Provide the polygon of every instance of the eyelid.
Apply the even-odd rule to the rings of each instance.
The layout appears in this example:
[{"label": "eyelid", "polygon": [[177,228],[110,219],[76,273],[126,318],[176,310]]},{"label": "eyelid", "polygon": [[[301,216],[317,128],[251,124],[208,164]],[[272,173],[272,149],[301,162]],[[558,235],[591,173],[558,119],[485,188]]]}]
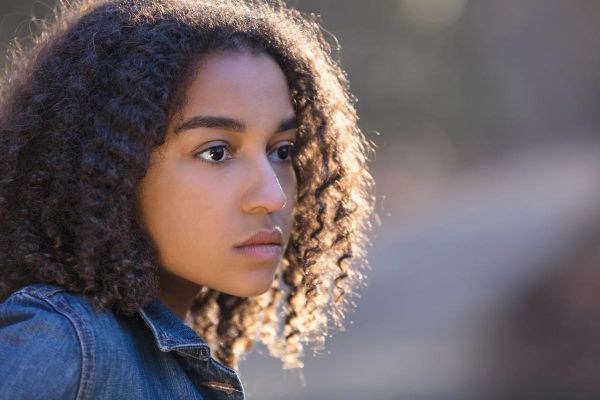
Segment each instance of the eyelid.
[{"label": "eyelid", "polygon": [[195,150],[195,153],[202,152],[207,150],[213,147],[222,146],[223,146],[229,149],[231,145],[227,142],[222,140],[215,140],[213,141],[205,142]]},{"label": "eyelid", "polygon": [[284,143],[288,142],[292,144],[295,144],[295,140],[289,139],[285,139],[287,140],[282,140],[274,144],[271,148],[275,148],[280,146],[278,145],[286,144]]},{"label": "eyelid", "polygon": [[277,143],[273,146],[269,152],[270,153],[275,150],[276,150],[280,147],[286,145],[291,145],[292,149],[295,145],[295,141],[293,140],[289,140],[283,140]]}]

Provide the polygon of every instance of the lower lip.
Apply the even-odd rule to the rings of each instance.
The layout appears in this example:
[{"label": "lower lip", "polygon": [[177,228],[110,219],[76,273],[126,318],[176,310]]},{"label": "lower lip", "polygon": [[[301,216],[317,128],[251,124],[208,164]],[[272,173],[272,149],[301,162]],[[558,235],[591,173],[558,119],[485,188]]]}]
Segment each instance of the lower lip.
[{"label": "lower lip", "polygon": [[281,245],[277,245],[271,244],[268,245],[251,245],[238,247],[234,247],[235,251],[241,254],[262,260],[269,260],[277,258],[280,255],[282,247]]}]

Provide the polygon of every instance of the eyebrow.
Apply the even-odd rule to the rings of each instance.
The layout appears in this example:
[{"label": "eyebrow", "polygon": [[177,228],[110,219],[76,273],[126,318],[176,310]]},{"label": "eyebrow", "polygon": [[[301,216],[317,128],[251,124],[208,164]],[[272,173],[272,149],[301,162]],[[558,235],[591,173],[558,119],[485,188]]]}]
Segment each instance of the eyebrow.
[{"label": "eyebrow", "polygon": [[[246,127],[244,123],[238,120],[229,117],[213,116],[194,116],[175,127],[174,133],[178,134],[183,131],[198,128],[214,128],[223,129],[236,132],[241,132],[245,131]],[[283,132],[291,129],[298,128],[298,123],[296,117],[294,116],[281,122],[275,133]]]}]

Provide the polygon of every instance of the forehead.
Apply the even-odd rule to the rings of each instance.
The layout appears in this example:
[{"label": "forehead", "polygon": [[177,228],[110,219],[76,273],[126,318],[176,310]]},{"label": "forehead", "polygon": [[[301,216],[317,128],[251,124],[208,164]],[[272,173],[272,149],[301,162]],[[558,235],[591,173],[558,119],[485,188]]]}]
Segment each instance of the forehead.
[{"label": "forehead", "polygon": [[210,54],[204,57],[197,66],[195,73],[186,90],[186,103],[182,111],[183,116],[189,116],[200,112],[213,115],[220,115],[225,113],[229,116],[244,119],[274,118],[279,120],[283,118],[293,116],[294,112],[287,81],[283,72],[273,58],[264,53],[254,54],[243,52],[221,52]]}]

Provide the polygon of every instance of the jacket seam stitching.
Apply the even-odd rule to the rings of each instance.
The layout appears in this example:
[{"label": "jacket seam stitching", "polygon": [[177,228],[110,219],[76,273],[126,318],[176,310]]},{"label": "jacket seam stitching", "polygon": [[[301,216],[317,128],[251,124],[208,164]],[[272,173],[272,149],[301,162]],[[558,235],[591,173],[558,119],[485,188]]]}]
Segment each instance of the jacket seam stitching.
[{"label": "jacket seam stitching", "polygon": [[[84,321],[72,307],[68,303],[61,299],[57,298],[50,299],[50,297],[42,298],[37,297],[51,306],[54,310],[67,318],[71,323],[77,335],[81,349],[82,365],[81,373],[76,400],[92,399],[94,383],[95,353],[95,346],[93,336]],[[90,345],[87,346],[85,339],[89,339]],[[65,309],[59,309],[61,305]],[[90,362],[86,356],[89,356]],[[33,295],[26,293],[30,296]]]}]

